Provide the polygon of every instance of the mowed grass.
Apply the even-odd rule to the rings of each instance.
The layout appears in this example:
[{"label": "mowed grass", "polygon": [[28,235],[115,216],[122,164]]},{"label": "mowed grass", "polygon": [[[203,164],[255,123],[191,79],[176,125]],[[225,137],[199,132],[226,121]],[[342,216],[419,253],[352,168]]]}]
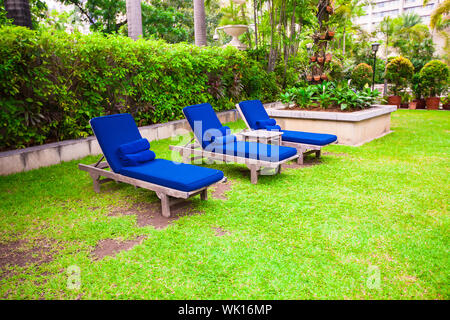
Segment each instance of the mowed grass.
[{"label": "mowed grass", "polygon": [[[216,164],[210,166],[222,170],[232,182],[232,189],[227,192],[227,200],[210,198],[205,203],[197,197],[191,200],[198,214],[182,217],[165,229],[157,230],[150,226],[138,227],[135,215],[109,216],[110,210],[158,200],[153,192],[122,184],[106,184],[102,193],[94,193],[89,175],[77,169],[77,163],[94,163],[98,158],[93,157],[0,178],[0,231],[2,244],[26,238],[30,247],[46,241],[51,246],[53,261],[23,266],[10,265],[1,270],[0,297],[10,299],[333,299],[449,299],[449,185],[450,112],[441,111],[399,110],[392,115],[393,133],[360,147],[327,146],[320,164],[296,169],[287,169],[277,176],[261,176],[257,185],[251,185],[249,177],[242,173],[244,166]],[[145,235],[145,241],[129,250],[100,260],[93,259],[92,252],[101,239],[132,239]],[[81,275],[80,289],[69,289],[67,268],[71,266],[79,266]],[[169,139],[150,143],[158,156],[170,159]],[[214,227],[228,231],[224,236],[217,236]],[[243,128],[242,122],[230,124],[234,129]]]}]

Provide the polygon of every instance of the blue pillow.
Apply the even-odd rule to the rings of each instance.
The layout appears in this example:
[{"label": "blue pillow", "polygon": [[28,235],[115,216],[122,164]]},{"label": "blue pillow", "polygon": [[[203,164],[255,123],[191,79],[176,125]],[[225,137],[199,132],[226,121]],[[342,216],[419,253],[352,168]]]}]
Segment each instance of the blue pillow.
[{"label": "blue pillow", "polygon": [[265,129],[269,131],[280,131],[281,129],[282,128],[278,125],[275,125],[271,126],[266,126]]},{"label": "blue pillow", "polygon": [[276,124],[276,120],[272,119],[268,119],[264,120],[256,120],[255,124],[258,130],[259,129],[265,129],[267,125],[268,126],[275,126]]},{"label": "blue pillow", "polygon": [[138,153],[138,152],[150,149],[150,144],[147,139],[142,138],[131,142],[120,145],[118,149],[118,152],[122,154],[131,154]]},{"label": "blue pillow", "polygon": [[137,153],[131,154],[121,154],[119,157],[122,163],[125,167],[136,166],[140,165],[153,160],[157,157],[156,156],[154,152],[150,150],[146,150]]},{"label": "blue pillow", "polygon": [[237,140],[236,136],[232,135],[224,135],[226,136],[216,137],[212,137],[214,138],[213,143],[215,145],[223,145],[229,143],[231,143],[237,141]]},{"label": "blue pillow", "polygon": [[231,131],[229,127],[225,126],[224,126],[220,128],[218,128],[210,129],[205,132],[203,141],[206,142],[213,142],[218,137],[222,137],[228,135]]},{"label": "blue pillow", "polygon": [[124,144],[120,145],[117,151],[120,160],[123,166],[137,166],[144,163],[154,160],[156,156],[153,151],[149,150],[150,144],[147,139],[140,139]]}]

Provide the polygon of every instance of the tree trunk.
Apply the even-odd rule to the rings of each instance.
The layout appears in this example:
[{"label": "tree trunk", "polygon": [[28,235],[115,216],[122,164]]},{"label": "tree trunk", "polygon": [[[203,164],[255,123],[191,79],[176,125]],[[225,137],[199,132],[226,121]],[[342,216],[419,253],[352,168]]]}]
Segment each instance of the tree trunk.
[{"label": "tree trunk", "polygon": [[296,31],[295,29],[296,13],[296,0],[294,0],[293,5],[293,9],[291,18],[290,35],[290,55],[295,55],[294,50],[294,39]]},{"label": "tree trunk", "polygon": [[257,4],[256,0],[253,0],[254,22],[255,28],[254,33],[255,31],[255,44],[256,50],[258,47],[258,31],[257,10]]},{"label": "tree trunk", "polygon": [[346,49],[346,28],[344,25],[343,36],[343,54],[345,57]]},{"label": "tree trunk", "polygon": [[200,46],[206,46],[206,22],[205,11],[204,0],[194,0],[194,29],[195,41],[195,45]]},{"label": "tree trunk", "polygon": [[20,26],[24,26],[31,29],[32,27],[30,5],[28,0],[4,0],[4,4],[6,11],[6,17],[13,20],[13,24]]},{"label": "tree trunk", "polygon": [[133,39],[136,40],[143,35],[142,26],[141,0],[126,0],[127,21],[128,25],[128,36]]}]

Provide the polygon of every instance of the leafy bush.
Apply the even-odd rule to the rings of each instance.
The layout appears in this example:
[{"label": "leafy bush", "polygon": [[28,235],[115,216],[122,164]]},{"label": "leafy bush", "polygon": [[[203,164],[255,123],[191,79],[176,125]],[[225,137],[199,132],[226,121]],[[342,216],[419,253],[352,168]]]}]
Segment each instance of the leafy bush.
[{"label": "leafy bush", "polygon": [[324,82],[321,84],[313,85],[302,87],[294,87],[289,89],[281,95],[282,102],[287,103],[295,102],[296,106],[302,108],[307,108],[319,104],[322,108],[326,109],[330,107],[338,107],[342,110],[353,110],[369,108],[376,100],[381,93],[376,90],[372,91],[369,87],[359,91],[351,89],[345,81],[342,82]]},{"label": "leafy bush", "polygon": [[399,95],[400,92],[407,88],[409,82],[414,72],[414,67],[408,58],[400,57],[396,57],[389,62],[386,67],[385,76],[388,82],[392,84],[391,90],[394,95]]},{"label": "leafy bush", "polygon": [[0,131],[1,149],[19,148],[48,142],[85,137],[92,134],[88,121],[93,117],[109,114],[128,112],[132,114],[140,126],[155,123],[160,123],[183,118],[181,110],[185,106],[209,101],[216,111],[231,109],[239,101],[248,97],[259,98],[264,101],[272,100],[277,91],[275,80],[254,60],[249,58],[246,53],[232,48],[205,47],[201,48],[186,44],[168,44],[163,41],[132,40],[126,37],[114,35],[106,36],[95,33],[88,35],[51,31],[33,31],[22,27],[6,26],[0,28],[0,104],[2,108],[0,115]]},{"label": "leafy bush", "polygon": [[432,60],[423,67],[420,72],[420,77],[421,83],[425,93],[429,97],[433,97],[439,95],[444,92],[448,89],[449,77],[449,68],[446,63],[438,60]]},{"label": "leafy bush", "polygon": [[372,67],[365,63],[360,63],[360,64],[356,66],[352,73],[352,75],[351,82],[354,87],[359,90],[362,90],[366,84],[371,84],[373,75],[373,71]]}]

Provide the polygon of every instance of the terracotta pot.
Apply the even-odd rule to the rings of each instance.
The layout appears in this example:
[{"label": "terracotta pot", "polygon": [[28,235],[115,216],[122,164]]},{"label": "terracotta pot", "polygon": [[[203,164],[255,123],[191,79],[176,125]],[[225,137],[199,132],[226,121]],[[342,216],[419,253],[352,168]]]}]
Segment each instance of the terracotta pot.
[{"label": "terracotta pot", "polygon": [[311,62],[315,62],[317,58],[315,57],[317,56],[311,56],[310,59]]},{"label": "terracotta pot", "polygon": [[333,13],[333,7],[331,6],[326,6],[326,11],[329,13]]},{"label": "terracotta pot", "polygon": [[321,78],[320,75],[315,75],[314,78],[315,81],[320,81]]},{"label": "terracotta pot", "polygon": [[411,109],[413,110],[417,108],[417,103],[419,103],[415,100],[411,101],[409,104],[409,108],[407,109]]},{"label": "terracotta pot", "polygon": [[325,40],[327,36],[327,33],[323,34],[320,34],[319,37],[320,40]]},{"label": "terracotta pot", "polygon": [[405,108],[406,110],[409,106],[409,103],[401,103],[400,106],[400,108]]},{"label": "terracotta pot", "polygon": [[310,75],[307,75],[307,81],[312,81],[313,79],[314,78]]},{"label": "terracotta pot", "polygon": [[446,110],[450,110],[450,103],[446,103],[448,104],[443,104],[443,109]]},{"label": "terracotta pot", "polygon": [[388,104],[391,105],[397,105],[399,107],[401,103],[401,97],[399,96],[389,96],[388,99]]},{"label": "terracotta pot", "polygon": [[328,80],[328,76],[326,74],[322,74],[321,77],[322,80]]},{"label": "terracotta pot", "polygon": [[317,59],[319,63],[323,63],[324,59],[323,57],[318,57]]},{"label": "terracotta pot", "polygon": [[325,56],[325,60],[326,62],[330,62],[332,59],[332,54],[331,53],[327,53]]},{"label": "terracotta pot", "polygon": [[327,35],[329,39],[330,37],[330,39],[334,37],[335,33],[335,31],[327,31]]},{"label": "terracotta pot", "polygon": [[425,99],[418,99],[414,100],[417,101],[416,109],[425,109],[426,103]]},{"label": "terracotta pot", "polygon": [[440,98],[438,97],[429,97],[427,98],[426,99],[426,105],[427,109],[434,110],[438,110],[440,102]]}]

